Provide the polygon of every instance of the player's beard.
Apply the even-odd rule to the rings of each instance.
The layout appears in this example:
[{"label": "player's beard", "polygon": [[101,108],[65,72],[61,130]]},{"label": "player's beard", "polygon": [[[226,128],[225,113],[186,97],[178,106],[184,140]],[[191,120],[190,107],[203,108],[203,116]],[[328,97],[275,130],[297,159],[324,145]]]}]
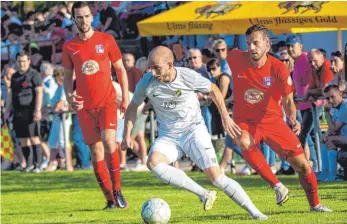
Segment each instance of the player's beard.
[{"label": "player's beard", "polygon": [[249,52],[250,54],[251,59],[254,61],[258,61],[263,57],[266,52],[266,50],[265,50],[259,54],[256,52],[254,52],[258,54],[252,54],[252,52]]},{"label": "player's beard", "polygon": [[78,30],[82,33],[86,33],[90,31],[91,27],[92,26],[85,25],[86,27],[87,28],[83,29],[83,25],[81,26],[77,26]]}]

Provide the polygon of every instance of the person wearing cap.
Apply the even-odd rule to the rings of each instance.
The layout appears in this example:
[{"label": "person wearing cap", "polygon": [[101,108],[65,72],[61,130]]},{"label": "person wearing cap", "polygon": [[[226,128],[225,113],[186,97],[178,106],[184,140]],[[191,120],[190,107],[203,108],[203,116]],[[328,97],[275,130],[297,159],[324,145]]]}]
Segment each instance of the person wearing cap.
[{"label": "person wearing cap", "polygon": [[[300,37],[296,35],[292,35],[286,38],[286,43],[288,50],[289,55],[294,59],[294,67],[292,73],[292,77],[296,92],[296,96],[303,98],[308,90],[310,81],[312,80],[312,69],[307,58],[307,52],[304,52]],[[300,112],[302,119],[302,129],[299,136],[299,139],[303,147],[306,148],[307,142],[310,150],[305,150],[305,152],[307,159],[312,161],[314,170],[317,170],[317,158],[313,142],[311,138],[310,134],[313,128],[313,123],[312,102],[298,102],[297,108]]]}]

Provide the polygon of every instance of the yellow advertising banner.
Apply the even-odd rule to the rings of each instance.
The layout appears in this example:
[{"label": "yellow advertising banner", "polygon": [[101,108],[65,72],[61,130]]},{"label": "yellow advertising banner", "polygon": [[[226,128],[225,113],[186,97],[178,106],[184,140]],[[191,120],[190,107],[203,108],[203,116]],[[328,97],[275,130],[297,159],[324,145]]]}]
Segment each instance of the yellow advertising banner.
[{"label": "yellow advertising banner", "polygon": [[256,24],[261,24],[266,26],[275,33],[310,32],[327,31],[347,28],[347,1],[338,2],[328,1],[288,1],[278,2],[274,1],[266,2],[254,2],[234,1],[232,2],[189,2],[170,10],[141,21],[137,25],[141,36],[181,35],[208,34],[244,34],[247,28]]}]

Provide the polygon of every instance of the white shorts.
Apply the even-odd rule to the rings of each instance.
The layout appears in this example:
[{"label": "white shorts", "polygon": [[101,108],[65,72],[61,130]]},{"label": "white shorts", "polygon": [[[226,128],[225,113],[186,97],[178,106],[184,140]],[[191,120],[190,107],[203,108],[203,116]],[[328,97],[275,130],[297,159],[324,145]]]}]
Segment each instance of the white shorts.
[{"label": "white shorts", "polygon": [[196,125],[191,129],[183,134],[179,137],[174,137],[167,135],[161,136],[157,138],[151,149],[149,155],[154,151],[159,152],[166,156],[169,160],[171,164],[172,163],[181,158],[185,154],[190,157],[195,164],[201,169],[203,170],[207,168],[215,166],[219,166],[218,163],[213,145],[212,144],[210,134],[209,134],[205,124],[201,123]]}]

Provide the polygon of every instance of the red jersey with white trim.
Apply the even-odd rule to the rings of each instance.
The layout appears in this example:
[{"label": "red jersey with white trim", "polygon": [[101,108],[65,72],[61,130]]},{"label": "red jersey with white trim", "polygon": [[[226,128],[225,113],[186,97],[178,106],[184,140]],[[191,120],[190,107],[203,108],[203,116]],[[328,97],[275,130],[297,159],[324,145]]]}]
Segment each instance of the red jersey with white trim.
[{"label": "red jersey with white trim", "polygon": [[111,35],[102,32],[94,31],[94,34],[88,40],[83,40],[76,36],[72,39],[66,42],[63,47],[62,60],[62,66],[67,69],[71,70],[75,70],[76,76],[76,87],[77,95],[82,96],[84,101],[84,109],[89,109],[101,107],[108,101],[116,98],[116,93],[111,80],[111,65],[123,57],[122,56],[115,40]]},{"label": "red jersey with white trim", "polygon": [[282,106],[281,102],[282,96],[286,96],[293,92],[294,88],[289,72],[284,63],[269,55],[265,64],[265,65],[259,68],[255,68],[251,62],[248,52],[238,50],[237,48],[228,53],[227,61],[232,72],[233,80],[234,108],[233,119],[240,121],[259,122],[264,119],[271,120],[281,118],[283,118]]}]

